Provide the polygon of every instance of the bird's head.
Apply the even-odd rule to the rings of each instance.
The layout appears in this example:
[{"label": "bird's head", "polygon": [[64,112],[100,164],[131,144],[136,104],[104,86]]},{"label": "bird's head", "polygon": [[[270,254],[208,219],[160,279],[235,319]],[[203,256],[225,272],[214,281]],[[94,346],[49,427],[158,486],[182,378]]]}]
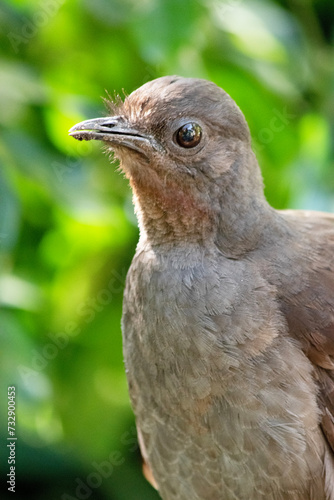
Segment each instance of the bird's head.
[{"label": "bird's head", "polygon": [[128,96],[125,101],[117,105],[111,102],[109,106],[112,116],[83,121],[70,129],[70,135],[79,140],[101,140],[119,158],[123,171],[130,180],[141,228],[156,238],[159,233],[163,240],[176,238],[187,233],[196,239],[200,235],[205,238],[214,233],[224,205],[228,207],[232,202],[231,197],[235,190],[239,190],[239,205],[251,193],[262,196],[262,182],[258,167],[250,146],[250,133],[243,114],[228,94],[213,83],[206,80],[167,76],[147,83]]}]

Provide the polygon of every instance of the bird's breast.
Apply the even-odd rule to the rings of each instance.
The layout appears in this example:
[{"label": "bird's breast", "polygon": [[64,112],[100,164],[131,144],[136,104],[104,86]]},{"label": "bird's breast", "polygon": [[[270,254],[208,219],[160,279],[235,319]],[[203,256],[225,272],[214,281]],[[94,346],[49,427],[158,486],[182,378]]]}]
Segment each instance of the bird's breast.
[{"label": "bird's breast", "polygon": [[[150,254],[134,259],[127,281],[124,304],[123,325],[124,349],[131,399],[151,467],[164,499],[226,500],[238,498],[273,500],[277,498],[306,499],[310,474],[321,476],[323,450],[318,428],[318,413],[310,363],[296,344],[285,335],[285,325],[276,306],[274,290],[243,262],[224,262],[217,256],[209,256],[205,259],[177,259],[174,254],[169,259]],[[282,496],[282,491],[296,491],[295,497]],[[325,499],[319,492],[318,500]],[[172,488],[179,493],[173,496]]]}]

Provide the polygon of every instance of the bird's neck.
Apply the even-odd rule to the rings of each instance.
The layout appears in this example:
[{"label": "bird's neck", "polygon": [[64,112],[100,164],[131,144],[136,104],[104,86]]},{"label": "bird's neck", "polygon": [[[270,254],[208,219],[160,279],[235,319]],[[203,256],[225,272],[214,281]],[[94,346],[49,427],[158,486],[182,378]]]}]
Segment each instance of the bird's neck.
[{"label": "bird's neck", "polygon": [[278,214],[268,203],[264,196],[262,175],[255,156],[250,149],[246,154],[236,159],[233,166],[228,173],[225,179],[222,179],[219,215],[215,243],[226,256],[239,257],[256,248],[264,241],[268,240],[272,232],[280,232],[282,222]]},{"label": "bird's neck", "polygon": [[[262,178],[255,156],[249,151],[249,158],[240,157],[236,159],[230,171],[213,183],[206,178],[201,186],[198,182],[195,189],[193,184],[181,183],[167,177],[163,181],[153,170],[145,176],[133,176],[130,181],[134,194],[134,201],[142,238],[147,240],[153,245],[169,244],[174,245],[179,243],[210,244],[214,243],[226,256],[237,258],[256,247],[263,234],[273,223],[276,213],[268,204],[264,197]],[[251,162],[245,170],[245,161]]]}]

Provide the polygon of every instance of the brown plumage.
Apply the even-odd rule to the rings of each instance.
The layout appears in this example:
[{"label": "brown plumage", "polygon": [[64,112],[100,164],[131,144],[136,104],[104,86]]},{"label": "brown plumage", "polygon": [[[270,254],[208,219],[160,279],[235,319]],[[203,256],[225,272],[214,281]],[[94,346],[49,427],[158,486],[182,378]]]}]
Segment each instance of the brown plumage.
[{"label": "brown plumage", "polygon": [[328,214],[297,211],[275,211],[264,199],[261,174],[251,147],[249,130],[242,113],[229,96],[211,82],[177,77],[164,77],[148,83],[130,95],[112,111],[115,116],[82,122],[71,129],[71,135],[80,140],[100,139],[115,152],[132,187],[140,228],[140,240],[127,278],[123,312],[123,341],[130,395],[136,418],[141,449],[147,465],[146,472],[165,500],[334,500],[334,217]]}]

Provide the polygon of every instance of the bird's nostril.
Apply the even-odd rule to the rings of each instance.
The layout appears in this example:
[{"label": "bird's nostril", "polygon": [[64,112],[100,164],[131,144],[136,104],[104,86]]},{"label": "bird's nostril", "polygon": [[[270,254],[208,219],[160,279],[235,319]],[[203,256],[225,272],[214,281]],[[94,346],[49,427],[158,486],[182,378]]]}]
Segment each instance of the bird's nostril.
[{"label": "bird's nostril", "polygon": [[116,122],[113,122],[109,121],[111,122],[106,122],[102,125],[105,127],[110,128],[114,128],[116,126]]}]

